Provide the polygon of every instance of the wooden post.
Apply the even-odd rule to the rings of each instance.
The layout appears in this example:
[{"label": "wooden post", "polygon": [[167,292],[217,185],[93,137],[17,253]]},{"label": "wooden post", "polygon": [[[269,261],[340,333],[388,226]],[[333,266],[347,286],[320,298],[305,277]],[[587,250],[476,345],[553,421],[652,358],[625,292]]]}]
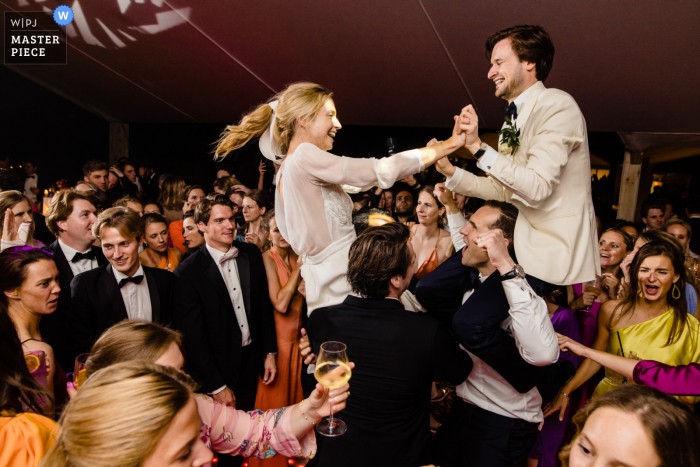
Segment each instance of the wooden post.
[{"label": "wooden post", "polygon": [[120,158],[129,156],[129,125],[127,124],[115,122],[110,122],[109,157],[109,165],[112,166],[117,165],[117,163]]},{"label": "wooden post", "polygon": [[640,180],[641,168],[641,153],[632,153],[627,149],[624,156],[624,161],[621,180],[618,207],[617,218],[633,222],[635,218],[635,214],[637,203]]}]

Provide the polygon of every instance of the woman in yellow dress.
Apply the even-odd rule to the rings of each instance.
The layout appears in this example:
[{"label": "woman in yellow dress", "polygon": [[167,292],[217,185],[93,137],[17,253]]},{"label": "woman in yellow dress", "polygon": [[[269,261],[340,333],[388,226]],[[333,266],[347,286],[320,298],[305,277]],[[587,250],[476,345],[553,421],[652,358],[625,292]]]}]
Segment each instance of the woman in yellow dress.
[{"label": "woman in yellow dress", "polygon": [[[652,359],[674,366],[700,362],[700,322],[688,313],[685,297],[685,271],[682,252],[676,245],[665,241],[654,241],[642,246],[633,261],[630,269],[631,293],[624,299],[607,301],[601,308],[598,317],[598,333],[594,345],[595,349],[626,357],[645,360]],[[545,417],[558,410],[562,417],[568,404],[568,395],[600,370],[602,366],[587,358],[580,367],[572,380],[563,387],[557,397],[545,410]],[[605,377],[598,385],[592,397],[598,397],[621,385],[635,383],[606,368]],[[690,404],[697,402],[700,398],[682,396],[681,401]]]}]

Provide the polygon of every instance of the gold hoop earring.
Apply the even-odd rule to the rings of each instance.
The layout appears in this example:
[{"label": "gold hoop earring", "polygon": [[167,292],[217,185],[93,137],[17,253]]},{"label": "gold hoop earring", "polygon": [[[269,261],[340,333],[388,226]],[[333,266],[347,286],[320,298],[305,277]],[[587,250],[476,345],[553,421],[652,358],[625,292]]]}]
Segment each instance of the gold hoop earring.
[{"label": "gold hoop earring", "polygon": [[[672,298],[675,300],[677,300],[681,298],[681,293],[680,289],[675,282],[673,285],[672,294]],[[677,297],[676,295],[677,292]]]}]

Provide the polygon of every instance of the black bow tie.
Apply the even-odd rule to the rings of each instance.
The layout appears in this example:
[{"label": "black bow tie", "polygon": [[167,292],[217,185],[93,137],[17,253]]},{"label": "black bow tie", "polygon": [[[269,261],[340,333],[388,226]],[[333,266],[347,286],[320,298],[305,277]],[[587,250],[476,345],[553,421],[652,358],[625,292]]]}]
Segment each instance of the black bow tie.
[{"label": "black bow tie", "polygon": [[92,260],[95,258],[95,254],[93,251],[89,251],[85,253],[76,253],[71,260],[72,263],[75,263],[84,259]]},{"label": "black bow tie", "polygon": [[515,103],[511,102],[508,106],[503,108],[505,116],[510,118],[512,122],[515,118],[516,120],[518,115],[517,111],[517,107]]},{"label": "black bow tie", "polygon": [[126,284],[129,282],[132,282],[136,284],[140,284],[142,281],[144,277],[143,275],[139,275],[139,276],[128,277],[121,279],[119,283],[119,287],[120,289]]},{"label": "black bow tie", "polygon": [[475,268],[470,268],[469,272],[472,288],[475,290],[482,284],[479,271]]}]

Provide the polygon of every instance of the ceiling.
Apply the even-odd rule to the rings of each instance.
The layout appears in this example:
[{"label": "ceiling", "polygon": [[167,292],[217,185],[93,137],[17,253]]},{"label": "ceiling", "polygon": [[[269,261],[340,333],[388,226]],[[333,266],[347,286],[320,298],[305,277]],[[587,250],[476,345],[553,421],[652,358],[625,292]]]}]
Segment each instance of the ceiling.
[{"label": "ceiling", "polygon": [[210,0],[67,0],[0,0],[3,11],[49,11],[64,3],[75,10],[75,20],[68,28],[68,66],[10,66],[17,72],[109,120],[121,122],[236,122],[244,112],[296,80],[316,81],[333,90],[342,124],[389,126],[448,127],[461,107],[474,103],[485,128],[500,128],[503,102],[494,96],[492,83],[486,78],[489,65],[484,55],[484,41],[494,31],[517,24],[540,24],[551,34],[556,50],[553,69],[545,86],[563,89],[575,97],[586,119],[589,130],[634,133],[700,134],[700,63],[696,33],[700,20],[700,0],[615,0],[562,1],[558,0],[505,0],[483,1],[457,0],[309,0],[303,1],[261,0],[254,2]]}]

